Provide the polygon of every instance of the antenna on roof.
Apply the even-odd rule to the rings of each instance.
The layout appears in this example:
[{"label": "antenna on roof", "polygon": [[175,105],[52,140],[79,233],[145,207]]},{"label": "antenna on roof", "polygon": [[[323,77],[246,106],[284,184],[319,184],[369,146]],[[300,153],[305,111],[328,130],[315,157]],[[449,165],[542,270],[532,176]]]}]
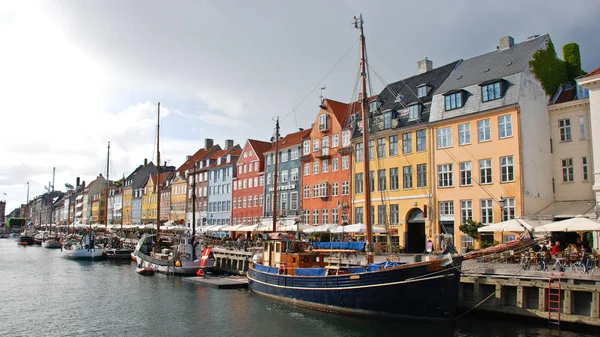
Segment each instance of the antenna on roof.
[{"label": "antenna on roof", "polygon": [[321,104],[324,102],[323,91],[326,90],[326,86],[324,86],[320,88],[320,100]]}]

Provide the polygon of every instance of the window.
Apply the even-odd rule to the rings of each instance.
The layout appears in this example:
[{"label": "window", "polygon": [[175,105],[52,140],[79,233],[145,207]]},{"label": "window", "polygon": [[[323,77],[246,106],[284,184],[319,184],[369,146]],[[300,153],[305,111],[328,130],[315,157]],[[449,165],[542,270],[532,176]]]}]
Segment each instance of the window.
[{"label": "window", "polygon": [[391,128],[392,113],[390,112],[385,112],[383,118],[384,116],[383,123],[383,129],[387,129]]},{"label": "window", "polygon": [[322,172],[325,173],[329,172],[329,164],[328,159],[324,159],[322,162]]},{"label": "window", "polygon": [[393,226],[395,226],[399,225],[399,205],[397,204],[391,204],[390,207],[390,224]]},{"label": "window", "polygon": [[452,187],[453,185],[453,175],[452,168],[453,164],[441,164],[443,165],[438,165],[438,187]]},{"label": "window", "polygon": [[384,138],[381,138],[377,139],[377,154],[378,158],[382,158],[386,157],[386,139]]},{"label": "window", "polygon": [[[295,148],[291,150],[291,160],[297,160],[298,158],[299,149],[297,148]],[[258,162],[255,162],[255,171],[258,171]]]},{"label": "window", "polygon": [[319,131],[327,130],[328,124],[328,115],[326,114],[322,114],[320,115],[319,116]]},{"label": "window", "polygon": [[492,182],[492,160],[490,159],[482,159],[484,160],[479,160],[480,176],[480,183],[483,184],[491,184]]},{"label": "window", "polygon": [[364,158],[363,147],[363,143],[357,143],[355,147],[355,161],[358,162],[362,162]]},{"label": "window", "polygon": [[406,189],[411,189],[412,187],[412,166],[404,166],[403,169],[403,188]]},{"label": "window", "polygon": [[499,136],[502,140],[502,138],[512,137],[513,133],[512,128],[512,116],[510,115],[505,115],[503,116],[499,116],[498,118],[499,132]]},{"label": "window", "polygon": [[378,190],[381,191],[385,191],[387,187],[386,170],[384,169],[380,170],[378,170]]},{"label": "window", "polygon": [[571,141],[571,130],[570,119],[563,119],[559,121],[560,140],[564,142],[567,141]]},{"label": "window", "polygon": [[338,182],[334,182],[333,184],[332,182],[332,196],[338,196],[339,192],[339,184]]},{"label": "window", "polygon": [[318,184],[314,184],[316,185],[313,185],[313,198],[316,198],[320,196],[320,186]]},{"label": "window", "polygon": [[426,130],[417,130],[416,133],[417,145],[416,143],[417,148],[417,152],[419,152],[426,151],[427,147],[426,140]]},{"label": "window", "polygon": [[461,200],[461,224],[463,224],[468,220],[472,219],[473,214],[472,211],[472,200]]},{"label": "window", "polygon": [[308,210],[303,210],[303,220],[305,224],[309,224],[310,222],[310,210],[306,209]]},{"label": "window", "polygon": [[350,145],[350,140],[351,134],[350,130],[344,130],[342,133],[342,146],[345,147]]},{"label": "window", "polygon": [[445,217],[452,218],[454,215],[454,205],[453,201],[442,201],[440,202],[439,203],[439,213],[440,217]]},{"label": "window", "polygon": [[374,192],[375,188],[375,173],[374,171],[370,171],[369,174],[369,188],[370,192]]},{"label": "window", "polygon": [[447,128],[443,128],[437,129],[436,133],[437,137],[437,148],[440,149],[445,148],[452,147],[452,128],[450,127],[445,127]]},{"label": "window", "polygon": [[398,168],[390,168],[390,190],[397,190],[399,186],[398,173]]},{"label": "window", "polygon": [[310,175],[310,163],[305,163],[304,166],[304,176],[306,176]]},{"label": "window", "polygon": [[313,161],[313,174],[317,174],[319,173],[319,169],[320,163],[319,161],[315,161],[314,163]]},{"label": "window", "polygon": [[369,160],[373,160],[374,158],[374,142],[373,140],[369,140],[368,143],[368,152]]},{"label": "window", "polygon": [[304,191],[304,196],[303,194],[304,199],[310,198],[310,186],[306,185],[303,187]]},{"label": "window", "polygon": [[338,171],[339,167],[339,158],[333,158],[332,161],[332,172],[334,172]]},{"label": "window", "polygon": [[460,177],[460,186],[471,186],[472,184],[472,163],[470,162],[461,162],[460,165],[460,173],[459,171]]},{"label": "window", "polygon": [[419,188],[423,188],[427,186],[427,173],[426,164],[418,164],[417,167],[417,187]]},{"label": "window", "polygon": [[349,195],[350,191],[349,185],[349,181],[343,181],[342,184],[342,196],[344,196]]},{"label": "window", "polygon": [[[298,208],[298,192],[291,192],[290,195],[290,210],[297,210]],[[255,199],[256,201],[256,196]]]},{"label": "window", "polygon": [[[305,140],[303,143],[303,155],[307,155],[310,154],[310,140]],[[270,163],[270,161],[267,155],[267,165],[271,164]]]},{"label": "window", "polygon": [[587,157],[583,157],[582,159],[583,179],[585,181],[589,180],[588,179],[588,164]]},{"label": "window", "polygon": [[481,216],[481,223],[486,224],[492,224],[494,223],[493,210],[493,200],[491,199],[482,199],[484,200],[480,200],[480,204],[481,210],[480,208]]},{"label": "window", "polygon": [[364,189],[363,173],[357,173],[355,176],[355,193],[363,193]]},{"label": "window", "polygon": [[513,198],[508,198],[504,199],[504,204],[502,214],[502,221],[505,221],[510,220],[515,218],[515,199]]},{"label": "window", "polygon": [[468,235],[464,234],[462,235],[461,236],[461,253],[465,253],[473,249],[473,238]]},{"label": "window", "polygon": [[408,132],[410,133],[403,133],[402,136],[402,153],[404,154],[408,154],[412,153],[412,133]]},{"label": "window", "polygon": [[318,209],[314,209],[313,212],[313,224],[315,224],[315,225],[319,223],[319,211]]},{"label": "window", "polygon": [[369,112],[374,112],[376,111],[378,106],[378,102],[376,100],[372,100],[374,101],[369,102]]},{"label": "window", "polygon": [[342,159],[342,170],[348,170],[349,168],[349,156],[343,156]]},{"label": "window", "polygon": [[328,153],[329,147],[329,138],[328,136],[324,136],[322,139],[322,148],[323,152],[324,152]]},{"label": "window", "polygon": [[281,171],[281,180],[280,178],[281,183],[287,183],[288,181],[288,170],[285,170]]},{"label": "window", "polygon": [[514,181],[514,161],[513,156],[508,156],[506,157],[501,157],[500,159],[501,175],[501,182],[510,182]]},{"label": "window", "polygon": [[573,182],[574,180],[573,162],[572,158],[568,158],[566,159],[562,159],[562,168],[563,182]]},{"label": "window", "polygon": [[581,141],[582,140],[586,138],[585,121],[584,117],[582,116],[580,116],[579,119],[580,137]]},{"label": "window", "polygon": [[419,119],[420,110],[421,106],[418,104],[417,104],[409,106],[408,112],[409,111],[408,115],[408,119],[411,120],[415,120]]},{"label": "window", "polygon": [[[290,181],[298,181],[299,177],[299,168],[293,168],[289,171],[291,171],[290,177]],[[256,177],[255,179],[255,184],[256,182]],[[255,185],[256,187],[256,184]]]},{"label": "window", "polygon": [[339,210],[337,208],[333,208],[331,209],[332,219],[332,224],[338,224],[339,222],[339,218],[338,213],[339,215]]},{"label": "window", "polygon": [[425,85],[421,86],[420,85],[417,89],[417,97],[419,98],[423,97],[427,95],[428,87]]},{"label": "window", "polygon": [[478,126],[478,141],[481,142],[487,141],[491,140],[490,121],[489,119],[483,119],[485,120],[480,120],[477,122]]},{"label": "window", "polygon": [[384,205],[378,205],[378,224],[381,226],[385,226],[386,222],[386,206]]},{"label": "window", "polygon": [[396,135],[392,136],[390,136],[389,143],[389,154],[390,156],[394,156],[398,154],[398,136]]},{"label": "window", "polygon": [[470,135],[470,125],[469,123],[465,123],[463,124],[459,124],[458,128],[459,134],[459,145],[471,144]]},{"label": "window", "polygon": [[332,135],[332,148],[338,147],[339,145],[339,134],[336,134]]},{"label": "window", "polygon": [[453,93],[446,96],[445,97],[445,110],[447,111],[457,109],[462,107],[462,92],[456,92],[458,93]]},{"label": "window", "polygon": [[364,216],[363,207],[356,207],[355,210],[355,219],[357,223],[364,223],[363,214]]},{"label": "window", "polygon": [[288,160],[288,153],[287,151],[283,151],[281,154],[281,157],[280,162],[287,162]]},{"label": "window", "polygon": [[482,102],[492,101],[493,100],[501,98],[501,93],[500,82],[496,82],[494,83],[486,84],[481,87],[482,95]]},{"label": "window", "polygon": [[328,209],[322,209],[322,224],[328,224],[329,222]]}]

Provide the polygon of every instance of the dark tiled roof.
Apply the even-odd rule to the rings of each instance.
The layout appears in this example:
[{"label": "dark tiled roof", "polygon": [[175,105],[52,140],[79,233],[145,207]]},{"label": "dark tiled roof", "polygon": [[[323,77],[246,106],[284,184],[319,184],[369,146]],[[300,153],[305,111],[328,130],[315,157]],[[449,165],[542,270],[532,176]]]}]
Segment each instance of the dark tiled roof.
[{"label": "dark tiled roof", "polygon": [[[279,149],[281,149],[296,145],[301,143],[303,139],[308,137],[313,129],[307,129],[297,132],[291,133],[280,139],[278,145]],[[271,152],[275,151],[275,145],[273,141],[269,150],[264,152]]]},{"label": "dark tiled roof", "polygon": [[148,178],[151,174],[155,174],[157,173],[157,169],[155,165],[151,162],[149,162],[146,166],[142,166],[137,173],[134,180],[132,185],[132,189],[138,189],[144,187],[148,179]]},{"label": "dark tiled roof", "polygon": [[204,160],[210,153],[221,150],[221,149],[220,145],[215,145],[207,149],[202,148],[198,150],[194,155],[190,156],[177,170],[177,171],[182,172],[193,168],[194,162],[198,162]]}]

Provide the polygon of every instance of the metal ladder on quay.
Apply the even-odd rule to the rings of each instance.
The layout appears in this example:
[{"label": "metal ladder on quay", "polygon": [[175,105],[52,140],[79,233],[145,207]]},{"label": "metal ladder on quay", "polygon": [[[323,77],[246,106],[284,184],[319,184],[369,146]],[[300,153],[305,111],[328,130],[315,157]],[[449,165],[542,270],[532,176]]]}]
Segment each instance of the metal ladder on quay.
[{"label": "metal ladder on quay", "polygon": [[561,304],[561,278],[554,278],[550,277],[548,283],[548,295],[547,299],[548,319],[549,324],[553,324],[560,327]]}]

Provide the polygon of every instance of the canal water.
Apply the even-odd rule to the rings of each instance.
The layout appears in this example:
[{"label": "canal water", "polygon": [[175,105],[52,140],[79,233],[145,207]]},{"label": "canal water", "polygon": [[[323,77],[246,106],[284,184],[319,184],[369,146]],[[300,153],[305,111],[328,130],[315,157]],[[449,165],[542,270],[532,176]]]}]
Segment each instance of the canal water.
[{"label": "canal water", "polygon": [[[201,287],[184,281],[179,277],[160,275],[149,277],[136,274],[134,262],[117,263],[110,261],[85,262],[62,259],[60,250],[50,250],[37,246],[20,248],[13,239],[0,239],[0,336],[209,336],[213,337],[256,336],[342,336],[346,337],[371,336],[475,336],[479,337],[512,336],[599,336],[599,331],[572,332],[550,329],[543,323],[516,321],[512,318],[466,317],[452,324],[429,324],[401,321],[363,319],[318,312],[282,304],[263,298],[245,290],[219,290]],[[402,299],[398,299],[398,305],[402,305]]]}]

